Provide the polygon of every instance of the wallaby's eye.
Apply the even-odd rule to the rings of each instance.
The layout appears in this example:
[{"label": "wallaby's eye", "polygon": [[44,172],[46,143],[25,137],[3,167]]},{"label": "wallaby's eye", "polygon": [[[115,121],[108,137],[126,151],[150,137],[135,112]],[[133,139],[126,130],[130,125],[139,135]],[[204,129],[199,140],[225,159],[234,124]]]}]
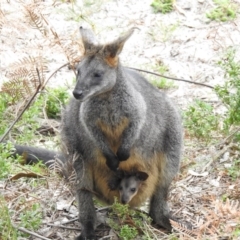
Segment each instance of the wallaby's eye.
[{"label": "wallaby's eye", "polygon": [[119,190],[122,190],[124,188],[121,186],[119,186]]},{"label": "wallaby's eye", "polygon": [[134,193],[136,190],[136,188],[131,188],[130,191]]},{"label": "wallaby's eye", "polygon": [[100,78],[102,75],[103,74],[97,72],[93,74],[93,77],[96,78]]}]

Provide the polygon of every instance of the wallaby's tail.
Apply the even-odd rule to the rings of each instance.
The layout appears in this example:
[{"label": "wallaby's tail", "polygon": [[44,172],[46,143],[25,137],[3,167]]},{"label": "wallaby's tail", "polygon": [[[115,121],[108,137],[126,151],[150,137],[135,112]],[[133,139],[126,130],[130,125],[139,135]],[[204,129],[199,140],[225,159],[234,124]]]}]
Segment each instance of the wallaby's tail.
[{"label": "wallaby's tail", "polygon": [[14,155],[19,154],[17,155],[22,155],[26,161],[26,164],[36,163],[42,160],[42,162],[48,166],[52,163],[47,161],[57,159],[63,162],[63,163],[65,162],[65,158],[63,154],[61,152],[57,152],[49,150],[43,148],[39,148],[30,146],[14,145],[14,146],[16,150],[14,153]]},{"label": "wallaby's tail", "polygon": [[36,147],[19,145],[15,144],[14,145],[15,151],[13,154],[15,157],[18,153],[18,155],[22,155],[24,159],[26,164],[30,164],[39,162],[41,160],[45,165],[51,169],[55,169],[61,176],[63,176],[68,183],[74,183],[75,179],[75,172],[73,168],[73,159],[67,159],[67,158],[63,153]]}]

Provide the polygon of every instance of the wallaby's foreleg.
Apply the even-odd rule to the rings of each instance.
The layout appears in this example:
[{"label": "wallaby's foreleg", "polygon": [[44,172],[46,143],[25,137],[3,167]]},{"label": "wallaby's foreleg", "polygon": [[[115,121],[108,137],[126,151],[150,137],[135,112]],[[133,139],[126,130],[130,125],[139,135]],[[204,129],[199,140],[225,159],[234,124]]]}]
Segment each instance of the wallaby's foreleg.
[{"label": "wallaby's foreleg", "polygon": [[[134,121],[129,122],[129,124],[127,128],[123,131],[122,136],[121,144],[116,154],[119,160],[119,161],[123,161],[127,160],[130,156],[130,151],[139,133],[142,126],[143,125],[139,123],[139,121],[138,119],[135,123]],[[136,124],[137,123],[139,124]]]},{"label": "wallaby's foreleg", "polygon": [[76,236],[75,240],[94,240],[96,239],[95,232],[96,218],[97,219],[93,201],[92,197],[93,187],[93,175],[92,177],[90,166],[85,164],[81,158],[82,157],[77,157],[77,158],[74,162],[74,168],[76,172],[76,197],[78,205],[79,215],[79,219],[81,226],[81,233],[77,238]]},{"label": "wallaby's foreleg", "polygon": [[111,169],[112,171],[116,171],[119,165],[119,160],[115,153],[112,151],[107,140],[105,135],[103,133],[98,127],[93,127],[93,126],[89,129],[92,129],[92,135],[94,136],[95,140],[103,154],[106,159],[106,163],[110,170]]}]

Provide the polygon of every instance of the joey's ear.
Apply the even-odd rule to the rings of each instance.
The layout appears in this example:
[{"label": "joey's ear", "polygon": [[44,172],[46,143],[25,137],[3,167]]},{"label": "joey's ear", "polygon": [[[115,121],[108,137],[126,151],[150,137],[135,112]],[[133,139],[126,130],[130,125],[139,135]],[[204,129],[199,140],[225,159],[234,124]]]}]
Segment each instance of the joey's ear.
[{"label": "joey's ear", "polygon": [[119,169],[118,169],[115,174],[116,174],[116,177],[121,179],[124,178],[125,174],[123,170]]},{"label": "joey's ear", "polygon": [[83,44],[85,49],[85,54],[90,54],[95,52],[98,45],[98,43],[92,30],[88,29],[86,29],[81,26],[80,28],[80,32],[82,39]]},{"label": "joey's ear", "polygon": [[137,28],[132,28],[124,35],[120,37],[116,40],[111,43],[108,44],[104,46],[102,50],[102,54],[107,63],[112,67],[117,66],[118,62],[118,57],[122,50],[124,45],[127,40],[133,33],[134,29],[136,29]]},{"label": "joey's ear", "polygon": [[145,172],[139,171],[136,173],[136,177],[141,181],[145,181],[148,177],[149,175]]}]

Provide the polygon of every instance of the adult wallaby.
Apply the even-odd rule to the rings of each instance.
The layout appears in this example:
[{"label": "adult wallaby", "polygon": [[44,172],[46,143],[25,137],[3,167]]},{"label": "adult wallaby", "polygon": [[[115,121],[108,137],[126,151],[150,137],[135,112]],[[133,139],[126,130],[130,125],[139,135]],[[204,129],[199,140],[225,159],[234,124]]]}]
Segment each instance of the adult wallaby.
[{"label": "adult wallaby", "polygon": [[144,78],[136,72],[123,67],[119,61],[119,57],[125,42],[133,32],[133,28],[124,35],[111,43],[104,45],[99,44],[91,30],[80,28],[83,43],[85,50],[84,57],[77,67],[77,82],[73,93],[74,97],[63,114],[62,139],[67,148],[68,158],[74,158],[74,166],[77,176],[77,196],[79,211],[79,217],[82,228],[81,235],[76,239],[95,239],[94,231],[96,220],[96,215],[92,198],[92,192],[96,192],[107,200],[108,196],[106,179],[119,168],[126,170],[137,164],[141,164],[149,174],[155,176],[150,195],[150,208],[149,213],[154,222],[166,228],[171,229],[168,206],[166,201],[169,186],[178,171],[182,146],[182,133],[181,118],[175,106],[166,95],[155,88]]},{"label": "adult wallaby", "polygon": [[[166,95],[154,87],[144,78],[136,72],[123,67],[119,60],[119,56],[127,39],[132,35],[133,28],[126,34],[111,43],[103,45],[98,43],[92,31],[81,27],[80,31],[85,51],[84,57],[77,67],[77,82],[73,94],[74,95],[63,114],[62,127],[62,142],[66,148],[64,161],[73,161],[74,168],[77,176],[76,185],[76,190],[81,228],[81,234],[75,239],[96,239],[95,234],[96,214],[92,197],[94,192],[102,199],[109,203],[113,201],[115,195],[119,194],[118,190],[110,191],[108,184],[119,169],[126,171],[140,165],[142,170],[148,173],[146,181],[148,189],[141,198],[134,197],[131,205],[137,205],[149,197],[150,201],[149,213],[155,223],[171,230],[167,200],[168,189],[179,168],[182,145],[182,131],[181,118],[175,106]],[[134,199],[138,199],[135,203]]]}]

